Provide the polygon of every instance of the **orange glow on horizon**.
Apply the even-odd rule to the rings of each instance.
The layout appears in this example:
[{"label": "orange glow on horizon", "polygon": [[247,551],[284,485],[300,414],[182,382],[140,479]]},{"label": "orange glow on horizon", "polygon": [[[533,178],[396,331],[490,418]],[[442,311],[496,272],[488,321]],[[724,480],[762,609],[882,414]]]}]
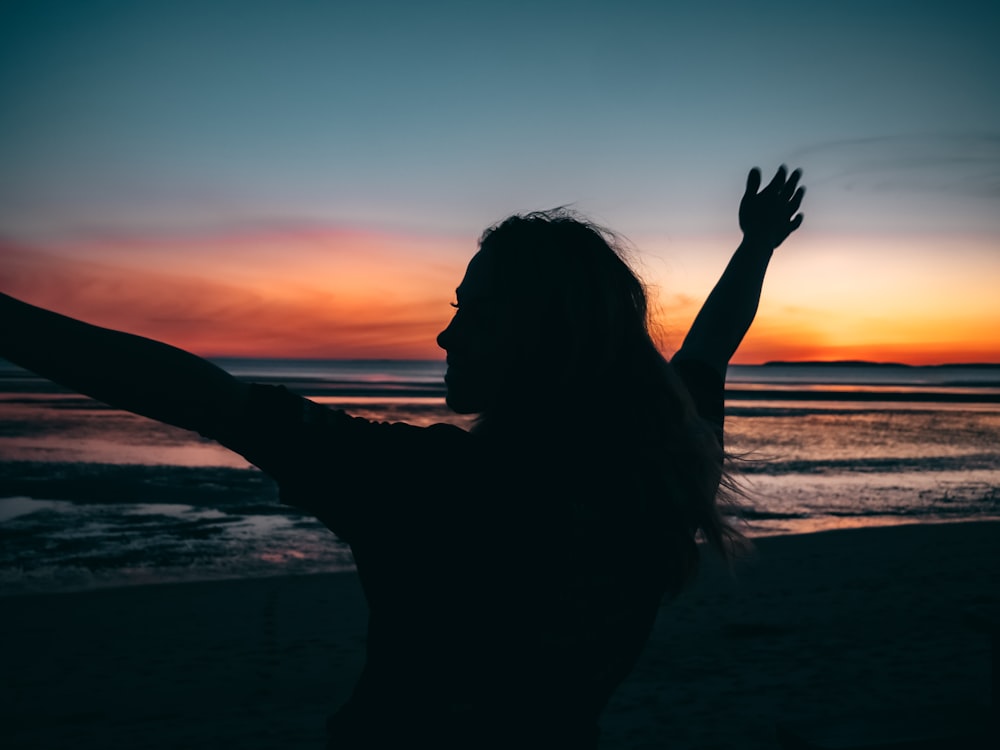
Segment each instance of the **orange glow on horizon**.
[{"label": "orange glow on horizon", "polygon": [[[732,361],[738,364],[758,364],[769,361],[824,361],[857,360],[923,365],[957,363],[1000,363],[1000,297],[995,290],[1000,278],[1000,253],[994,238],[977,236],[947,237],[812,237],[803,234],[777,249],[769,269],[756,319]],[[728,260],[726,241],[715,238],[675,242],[658,254],[669,259],[653,281],[661,291],[658,317],[665,332],[665,349],[674,351]],[[663,294],[684,284],[685,294]]]},{"label": "orange glow on horizon", "polygon": [[[0,244],[3,290],[28,301],[97,324],[162,340],[205,356],[441,359],[434,338],[452,315],[448,304],[475,247],[475,238],[418,236],[333,228],[328,230],[244,232],[221,236],[92,240],[35,248]],[[924,364],[1000,362],[1000,306],[994,288],[1000,277],[1000,258],[990,238],[949,238],[947,262],[942,264],[941,238],[810,238],[806,235],[776,252],[755,323],[732,361],[752,365],[773,360],[860,360]],[[642,256],[643,275],[658,292],[657,319],[666,353],[674,352],[727,259],[727,241],[701,239]]]}]

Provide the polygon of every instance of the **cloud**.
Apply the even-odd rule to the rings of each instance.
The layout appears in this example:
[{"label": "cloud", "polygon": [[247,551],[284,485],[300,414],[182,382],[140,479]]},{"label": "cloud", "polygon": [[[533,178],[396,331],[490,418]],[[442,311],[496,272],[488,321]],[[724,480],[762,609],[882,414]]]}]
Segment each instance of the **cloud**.
[{"label": "cloud", "polygon": [[896,135],[835,141],[815,145],[790,154],[788,164],[801,165],[807,170],[809,186],[836,185],[849,191],[863,193],[940,193],[991,198],[1000,197],[1000,133],[991,132],[967,133],[935,133]]},{"label": "cloud", "polygon": [[420,290],[386,294],[386,287],[346,297],[326,288],[290,284],[277,280],[265,287],[158,268],[136,268],[53,253],[0,240],[0,289],[32,303],[99,325],[153,338],[208,356],[256,356],[374,358],[378,357],[433,358],[439,355],[433,339],[447,321],[446,292],[430,300]]}]

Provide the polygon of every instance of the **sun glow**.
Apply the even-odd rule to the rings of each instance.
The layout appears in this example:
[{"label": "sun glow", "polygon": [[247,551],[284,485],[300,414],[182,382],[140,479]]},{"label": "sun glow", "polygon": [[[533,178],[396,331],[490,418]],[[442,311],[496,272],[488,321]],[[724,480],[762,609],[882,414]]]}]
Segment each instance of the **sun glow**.
[{"label": "sun glow", "polygon": [[[1000,252],[990,237],[810,237],[804,234],[775,251],[756,318],[733,362],[751,364],[774,360],[862,360],[930,364],[953,362],[1000,362],[1000,299],[995,290],[1000,277]],[[673,249],[669,269],[654,281],[661,292],[660,320],[667,333],[667,349],[676,349],[727,259],[718,253],[723,241],[695,241],[687,252]],[[684,295],[667,293],[683,281],[687,287]],[[686,261],[688,257],[712,259],[705,263]]]},{"label": "sun glow", "polygon": [[[449,320],[451,293],[476,245],[467,237],[425,237],[350,229],[306,230],[277,230],[194,237],[104,238],[40,247],[0,245],[5,290],[28,301],[98,324],[163,340],[204,355],[339,358],[439,358],[434,337]],[[988,237],[934,238],[813,237],[803,234],[779,249],[772,260],[757,318],[733,362],[749,364],[773,360],[828,360],[857,359],[920,364],[1000,361],[1000,304],[994,288],[1000,276],[1000,256]],[[713,238],[642,247],[642,273],[656,293],[657,321],[667,353],[676,350],[702,302],[725,265],[732,241]]]}]

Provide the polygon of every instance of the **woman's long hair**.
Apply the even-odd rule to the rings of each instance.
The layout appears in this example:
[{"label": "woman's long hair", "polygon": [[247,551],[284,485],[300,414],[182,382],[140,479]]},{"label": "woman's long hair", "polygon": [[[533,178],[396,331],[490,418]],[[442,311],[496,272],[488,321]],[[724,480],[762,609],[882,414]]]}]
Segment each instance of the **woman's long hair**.
[{"label": "woman's long hair", "polygon": [[[507,420],[520,422],[508,426],[523,433],[525,416],[549,415],[562,431],[559,439],[614,452],[655,479],[645,494],[653,493],[654,515],[690,540],[698,533],[727,559],[747,543],[727,511],[737,508],[742,493],[729,470],[719,433],[697,413],[692,398],[674,368],[660,353],[651,335],[646,288],[625,260],[626,245],[617,235],[563,208],[515,215],[487,229],[479,240],[481,252],[488,255],[495,298],[503,301],[501,342],[506,355],[495,398],[474,429],[484,433],[504,431]],[[693,575],[698,557],[692,540],[686,552],[674,562],[676,583],[682,584]]]}]

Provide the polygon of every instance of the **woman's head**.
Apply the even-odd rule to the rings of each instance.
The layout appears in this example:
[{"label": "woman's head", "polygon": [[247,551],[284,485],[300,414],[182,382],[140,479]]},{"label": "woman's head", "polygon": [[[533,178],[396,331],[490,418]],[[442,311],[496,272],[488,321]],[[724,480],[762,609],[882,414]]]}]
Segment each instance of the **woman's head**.
[{"label": "woman's head", "polygon": [[622,257],[621,243],[613,234],[562,209],[510,217],[485,231],[480,240],[480,247],[457,291],[458,310],[451,324],[438,336],[438,344],[448,352],[448,402],[456,411],[482,414],[487,418],[523,408],[568,406],[586,391],[608,383],[614,372],[641,356],[649,357],[655,350],[648,333],[646,295],[642,284]]},{"label": "woman's head", "polygon": [[529,451],[539,450],[574,471],[599,465],[637,477],[656,497],[651,515],[690,543],[670,546],[677,558],[672,566],[678,581],[690,574],[697,553],[690,536],[700,529],[711,544],[724,552],[740,535],[721,515],[719,503],[734,504],[738,493],[723,465],[723,449],[711,427],[700,418],[682,381],[658,350],[650,336],[645,288],[624,259],[622,243],[615,235],[562,209],[513,216],[486,230],[458,290],[456,316],[437,339],[448,358],[448,403],[456,412],[479,414],[476,431]]}]

